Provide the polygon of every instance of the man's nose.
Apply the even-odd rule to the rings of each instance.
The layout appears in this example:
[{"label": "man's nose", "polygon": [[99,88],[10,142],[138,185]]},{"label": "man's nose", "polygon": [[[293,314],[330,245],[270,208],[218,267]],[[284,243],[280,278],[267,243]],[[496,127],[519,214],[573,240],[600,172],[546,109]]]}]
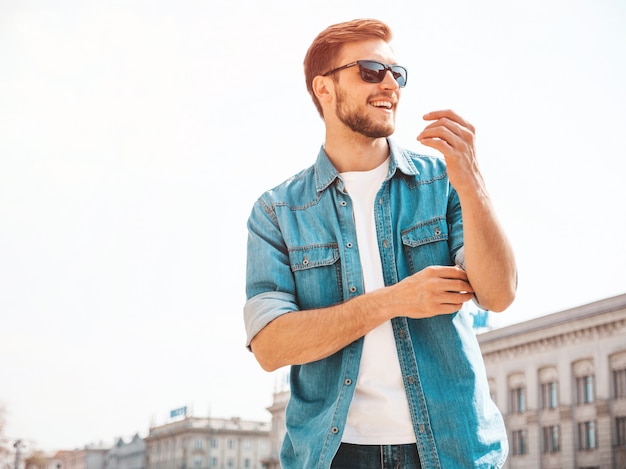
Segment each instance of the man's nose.
[{"label": "man's nose", "polygon": [[385,76],[381,83],[383,84],[386,89],[395,89],[399,88],[399,84],[398,83],[393,75],[392,71],[388,70],[386,70]]}]

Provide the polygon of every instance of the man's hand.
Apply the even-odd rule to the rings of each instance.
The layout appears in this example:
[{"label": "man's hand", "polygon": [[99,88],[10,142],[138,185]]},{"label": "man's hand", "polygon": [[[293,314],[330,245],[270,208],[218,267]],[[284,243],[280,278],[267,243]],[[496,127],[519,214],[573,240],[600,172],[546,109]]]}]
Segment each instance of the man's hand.
[{"label": "man's hand", "polygon": [[484,307],[492,311],[502,311],[508,307],[514,299],[517,279],[514,255],[507,238],[496,217],[486,186],[479,169],[475,152],[475,140],[474,127],[451,110],[428,112],[423,119],[432,122],[416,137],[422,144],[440,151],[446,160],[449,181],[458,193],[462,209],[464,234],[465,265],[468,278],[474,289],[477,301]]},{"label": "man's hand", "polygon": [[473,290],[464,271],[460,267],[440,266],[430,266],[404,279],[400,282],[388,288],[386,293],[391,296],[389,303],[394,310],[396,316],[406,316],[412,318],[422,318],[454,313],[462,307],[463,303],[473,298]]},{"label": "man's hand", "polygon": [[464,302],[472,298],[473,290],[464,271],[460,267],[438,266],[430,266],[395,284],[356,297],[346,302],[325,308],[298,311],[282,315],[270,322],[252,339],[251,348],[262,367],[269,372],[287,365],[307,363],[325,358],[343,348],[393,317],[404,316],[412,318],[424,318],[453,313],[459,310]]},{"label": "man's hand", "polygon": [[477,185],[482,183],[475,152],[475,129],[471,124],[450,110],[429,112],[424,116],[424,120],[432,122],[417,136],[417,140],[424,145],[436,149],[442,153],[446,161],[449,179],[454,188],[459,192],[467,190],[477,190]]}]

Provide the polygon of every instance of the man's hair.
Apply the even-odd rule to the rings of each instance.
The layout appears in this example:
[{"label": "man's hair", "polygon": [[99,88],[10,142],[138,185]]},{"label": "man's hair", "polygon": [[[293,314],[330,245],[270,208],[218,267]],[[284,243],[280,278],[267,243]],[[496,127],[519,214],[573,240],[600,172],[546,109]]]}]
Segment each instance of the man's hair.
[{"label": "man's hair", "polygon": [[330,26],[319,34],[308,49],[304,61],[304,70],[307,89],[319,113],[323,118],[323,112],[319,101],[313,92],[312,83],[314,78],[342,65],[336,63],[342,51],[344,44],[373,39],[381,39],[387,42],[391,42],[392,34],[391,29],[383,22],[373,19],[358,19]]}]

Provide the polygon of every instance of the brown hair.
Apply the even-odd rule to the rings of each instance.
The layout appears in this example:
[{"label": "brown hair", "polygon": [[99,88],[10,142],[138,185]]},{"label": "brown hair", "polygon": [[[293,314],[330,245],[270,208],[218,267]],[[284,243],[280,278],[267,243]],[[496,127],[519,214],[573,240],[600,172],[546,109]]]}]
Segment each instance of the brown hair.
[{"label": "brown hair", "polygon": [[343,46],[347,43],[379,38],[389,43],[392,37],[392,32],[386,24],[378,20],[372,19],[358,19],[330,26],[319,34],[308,49],[304,61],[304,70],[307,89],[319,113],[323,118],[323,112],[320,104],[312,88],[312,83],[314,78],[327,72],[340,65],[335,63],[341,53]]}]

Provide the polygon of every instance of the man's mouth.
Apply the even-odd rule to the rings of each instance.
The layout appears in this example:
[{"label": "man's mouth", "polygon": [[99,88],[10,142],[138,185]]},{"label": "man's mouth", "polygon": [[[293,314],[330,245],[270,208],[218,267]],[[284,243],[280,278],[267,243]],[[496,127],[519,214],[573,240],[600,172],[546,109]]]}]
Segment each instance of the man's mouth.
[{"label": "man's mouth", "polygon": [[386,109],[390,110],[394,107],[392,101],[386,100],[375,100],[370,102],[370,105],[374,106],[374,107]]}]

